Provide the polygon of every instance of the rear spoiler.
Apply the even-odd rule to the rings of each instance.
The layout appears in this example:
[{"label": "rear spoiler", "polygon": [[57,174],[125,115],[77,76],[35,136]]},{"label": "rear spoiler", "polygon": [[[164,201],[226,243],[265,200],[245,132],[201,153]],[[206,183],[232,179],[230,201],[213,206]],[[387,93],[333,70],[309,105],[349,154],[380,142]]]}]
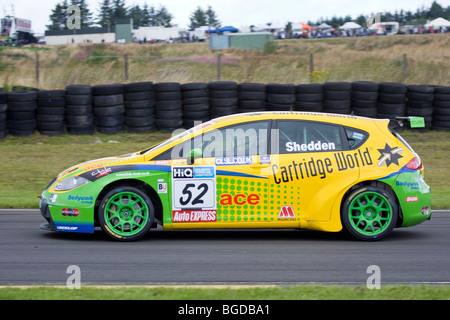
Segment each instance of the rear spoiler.
[{"label": "rear spoiler", "polygon": [[413,129],[416,128],[424,128],[425,126],[425,119],[422,117],[409,116],[405,117],[396,117],[395,120],[391,120],[389,124],[389,127],[395,130],[396,129],[402,128],[406,125],[404,124],[409,124],[409,127]]}]

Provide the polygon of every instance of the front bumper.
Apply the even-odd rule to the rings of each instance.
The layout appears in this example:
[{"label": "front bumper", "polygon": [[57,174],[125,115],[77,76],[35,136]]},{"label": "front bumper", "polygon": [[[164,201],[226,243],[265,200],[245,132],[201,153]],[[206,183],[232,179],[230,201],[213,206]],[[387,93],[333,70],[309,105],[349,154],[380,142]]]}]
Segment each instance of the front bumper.
[{"label": "front bumper", "polygon": [[40,199],[40,206],[39,204],[41,215],[44,217],[47,222],[40,224],[40,228],[47,231],[56,231],[56,227],[53,221],[50,213],[47,199],[41,196]]}]

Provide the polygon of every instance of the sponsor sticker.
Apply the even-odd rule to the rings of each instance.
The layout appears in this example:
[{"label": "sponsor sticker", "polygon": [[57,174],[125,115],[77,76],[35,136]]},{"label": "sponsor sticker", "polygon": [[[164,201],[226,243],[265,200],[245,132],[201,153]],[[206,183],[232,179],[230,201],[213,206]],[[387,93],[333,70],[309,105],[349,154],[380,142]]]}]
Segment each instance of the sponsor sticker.
[{"label": "sponsor sticker", "polygon": [[167,183],[158,183],[158,193],[167,193],[167,189],[168,189]]},{"label": "sponsor sticker", "polygon": [[253,163],[252,156],[238,156],[236,157],[228,157],[216,158],[215,162],[217,166],[232,165],[248,165]]},{"label": "sponsor sticker", "polygon": [[408,196],[410,197],[406,197],[406,202],[418,202],[418,196]]},{"label": "sponsor sticker", "polygon": [[215,222],[217,219],[216,210],[177,210],[173,211],[173,222]]},{"label": "sponsor sticker", "polygon": [[295,219],[295,214],[293,208],[290,206],[283,206],[280,211],[278,215],[278,218],[281,219]]}]

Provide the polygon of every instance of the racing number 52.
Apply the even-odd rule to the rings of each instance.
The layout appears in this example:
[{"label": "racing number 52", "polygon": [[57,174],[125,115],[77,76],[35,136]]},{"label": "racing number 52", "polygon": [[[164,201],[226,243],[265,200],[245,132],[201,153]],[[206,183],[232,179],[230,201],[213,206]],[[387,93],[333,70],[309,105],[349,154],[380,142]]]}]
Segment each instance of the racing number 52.
[{"label": "racing number 52", "polygon": [[[179,199],[180,204],[184,206],[188,204],[190,204],[194,206],[198,204],[203,204],[204,202],[205,201],[201,198],[207,193],[208,189],[208,185],[205,183],[198,185],[196,189],[201,192],[191,201],[193,195],[190,189],[190,188],[194,188],[197,186],[196,185],[192,183],[187,183],[189,184],[186,184],[182,192],[183,196],[182,195]],[[184,199],[184,195],[188,195],[186,199]]]}]

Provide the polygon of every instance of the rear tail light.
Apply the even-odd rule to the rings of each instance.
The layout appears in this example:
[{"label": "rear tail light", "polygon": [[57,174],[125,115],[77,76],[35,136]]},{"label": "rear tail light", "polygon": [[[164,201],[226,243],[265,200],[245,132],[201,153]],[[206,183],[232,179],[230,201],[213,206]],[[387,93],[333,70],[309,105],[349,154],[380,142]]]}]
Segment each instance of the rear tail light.
[{"label": "rear tail light", "polygon": [[410,160],[406,166],[406,168],[413,170],[422,170],[423,168],[423,167],[422,163],[419,157],[414,157],[414,158]]}]

